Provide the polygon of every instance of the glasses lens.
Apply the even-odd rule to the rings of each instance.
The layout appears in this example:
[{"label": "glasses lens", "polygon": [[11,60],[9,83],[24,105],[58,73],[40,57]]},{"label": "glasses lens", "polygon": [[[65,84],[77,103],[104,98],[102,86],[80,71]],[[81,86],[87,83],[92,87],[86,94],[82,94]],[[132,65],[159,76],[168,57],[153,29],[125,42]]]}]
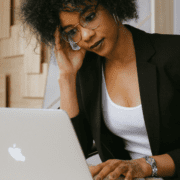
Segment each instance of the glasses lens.
[{"label": "glasses lens", "polygon": [[[94,8],[96,7],[93,7],[89,9],[80,17],[80,22],[81,26],[82,26],[89,29],[94,29],[98,27],[100,23],[100,17],[99,12]],[[63,31],[62,35],[64,39],[65,40],[70,43],[70,41],[75,41],[73,42],[78,43],[81,39],[81,34],[77,28],[75,27],[69,27],[67,28]]]},{"label": "glasses lens", "polygon": [[99,14],[96,10],[95,8],[92,8],[87,11],[81,16],[80,23],[83,27],[85,27],[89,29],[94,29],[98,27],[100,23],[100,19]]},{"label": "glasses lens", "polygon": [[76,43],[80,41],[81,37],[79,30],[77,28],[69,27],[64,30],[66,31],[63,31],[63,35],[64,39],[68,42],[73,41]]}]

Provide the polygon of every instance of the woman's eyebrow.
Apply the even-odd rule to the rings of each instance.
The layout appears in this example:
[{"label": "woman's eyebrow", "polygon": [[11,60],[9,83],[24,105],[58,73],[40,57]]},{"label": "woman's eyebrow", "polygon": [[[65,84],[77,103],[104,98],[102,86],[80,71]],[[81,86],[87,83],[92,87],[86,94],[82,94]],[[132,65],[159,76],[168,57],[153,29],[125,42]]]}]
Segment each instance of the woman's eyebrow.
[{"label": "woman's eyebrow", "polygon": [[93,6],[91,5],[87,6],[81,11],[81,16],[88,10]]},{"label": "woman's eyebrow", "polygon": [[[81,14],[81,16],[86,12],[92,7],[92,5],[88,5],[90,6],[87,6],[82,10],[80,14]],[[68,26],[62,27],[62,29],[63,31],[69,27],[75,26],[71,24],[70,25],[66,25]]]}]

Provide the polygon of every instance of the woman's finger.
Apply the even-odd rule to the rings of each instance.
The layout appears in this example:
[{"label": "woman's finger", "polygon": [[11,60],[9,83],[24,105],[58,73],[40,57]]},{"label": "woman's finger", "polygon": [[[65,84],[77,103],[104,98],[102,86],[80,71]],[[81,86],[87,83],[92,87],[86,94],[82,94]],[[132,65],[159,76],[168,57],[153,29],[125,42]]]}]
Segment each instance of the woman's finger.
[{"label": "woman's finger", "polygon": [[97,177],[101,177],[99,178],[103,179],[109,175],[113,170],[114,172],[114,170],[116,167],[112,165],[109,164],[105,166],[99,173]]},{"label": "woman's finger", "polygon": [[67,45],[68,45],[70,44],[66,42],[62,39],[59,29],[59,27],[57,27],[55,33],[54,32],[55,42],[55,48],[58,52],[58,50],[62,50],[67,49]]},{"label": "woman's finger", "polygon": [[132,170],[129,170],[126,175],[124,180],[133,180],[133,177]]},{"label": "woman's finger", "polygon": [[60,36],[59,27],[57,27],[55,33],[54,32],[55,42],[55,49],[58,50],[59,50],[61,46],[60,43]]},{"label": "woman's finger", "polygon": [[114,169],[114,171],[109,174],[109,179],[113,179],[112,180],[116,179],[128,171],[128,166],[121,164],[123,165],[120,165]]},{"label": "woman's finger", "polygon": [[93,177],[96,175],[103,169],[104,165],[105,164],[101,163],[95,166],[91,166],[90,169],[91,173]]},{"label": "woman's finger", "polygon": [[67,58],[63,50],[63,46],[64,44],[62,38],[60,36],[59,27],[57,27],[55,32],[54,34],[55,40],[55,44],[54,51],[56,58],[57,62],[63,63],[64,60],[67,60]]}]

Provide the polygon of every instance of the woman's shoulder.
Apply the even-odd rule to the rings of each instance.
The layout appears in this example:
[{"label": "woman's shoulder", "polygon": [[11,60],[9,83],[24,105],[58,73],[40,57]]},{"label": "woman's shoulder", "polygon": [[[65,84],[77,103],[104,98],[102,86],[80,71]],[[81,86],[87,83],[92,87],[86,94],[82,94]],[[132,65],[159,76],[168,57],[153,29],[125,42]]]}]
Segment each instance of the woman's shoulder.
[{"label": "woman's shoulder", "polygon": [[133,36],[133,39],[135,43],[135,46],[141,46],[142,49],[146,49],[146,47],[150,47],[154,49],[156,53],[156,56],[159,52],[162,56],[163,52],[168,58],[168,55],[176,54],[180,54],[180,35],[165,34],[155,33],[149,33],[142,30],[129,25],[125,24],[125,27],[129,29],[131,32]]},{"label": "woman's shoulder", "polygon": [[[144,31],[130,26],[131,27],[128,26],[135,37],[136,44],[140,45],[136,42],[141,42],[140,44],[141,48],[137,48],[137,50],[141,51],[141,52],[141,54],[146,53],[150,50],[153,52],[151,57],[148,62],[157,65],[155,66],[161,69],[164,69],[168,75],[176,84],[177,85],[178,83],[178,87],[180,90],[180,35],[165,34],[155,33],[148,33]],[[142,51],[146,51],[144,52],[142,52]]]},{"label": "woman's shoulder", "polygon": [[180,89],[180,35],[161,34],[156,33],[154,34],[149,34],[149,38],[150,38],[156,52],[154,56],[154,58],[152,58],[152,62],[165,70],[166,73],[169,77],[174,83],[177,88]]},{"label": "woman's shoulder", "polygon": [[180,58],[180,35],[165,34],[153,33],[146,33],[145,31],[145,34],[148,38],[152,48],[153,48],[155,53],[151,59],[151,62],[162,67],[167,67],[171,64],[173,64],[173,65],[178,63],[179,66]]},{"label": "woman's shoulder", "polygon": [[168,49],[168,51],[173,51],[173,52],[175,51],[179,53],[180,53],[180,35],[168,34],[164,34],[154,33],[152,34],[148,33],[148,35],[151,41],[156,49]]}]

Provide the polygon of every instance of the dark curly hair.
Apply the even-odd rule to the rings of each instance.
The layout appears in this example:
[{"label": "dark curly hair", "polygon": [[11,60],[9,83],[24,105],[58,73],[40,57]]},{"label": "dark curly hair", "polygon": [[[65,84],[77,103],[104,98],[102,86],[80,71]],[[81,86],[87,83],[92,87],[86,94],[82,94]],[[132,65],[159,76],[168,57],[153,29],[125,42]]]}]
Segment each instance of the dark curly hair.
[{"label": "dark curly hair", "polygon": [[[61,27],[60,24],[59,13],[60,11],[64,11],[66,10],[69,3],[74,7],[73,11],[78,11],[81,4],[86,6],[88,2],[90,3],[95,1],[91,0],[86,0],[86,4],[84,0],[22,0],[17,12],[20,21],[21,21],[24,26],[22,27],[28,27],[33,35],[35,35],[37,40],[40,44],[42,42],[44,43],[52,48],[55,44],[54,32],[55,32],[57,26]],[[121,22],[130,20],[135,18],[136,20],[138,19],[137,8],[136,0],[97,0],[96,2],[106,8],[112,15],[113,13],[118,16]]]}]

